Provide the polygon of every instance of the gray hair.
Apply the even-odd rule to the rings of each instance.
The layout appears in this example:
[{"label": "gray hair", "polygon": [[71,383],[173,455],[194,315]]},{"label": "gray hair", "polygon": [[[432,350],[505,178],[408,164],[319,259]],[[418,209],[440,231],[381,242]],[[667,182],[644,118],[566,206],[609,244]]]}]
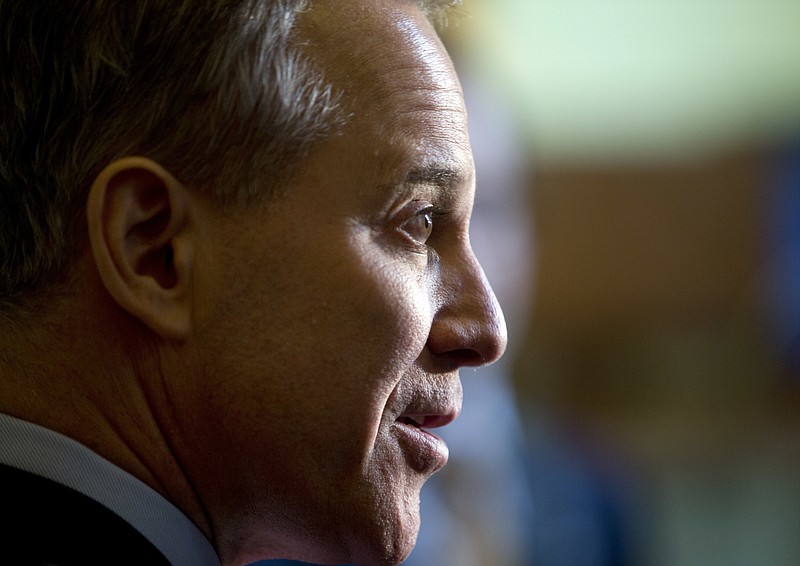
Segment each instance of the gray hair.
[{"label": "gray hair", "polygon": [[462,0],[416,0],[417,5],[431,23],[439,28],[446,27],[448,20],[448,16],[453,12],[455,8],[462,5]]},{"label": "gray hair", "polygon": [[[145,155],[163,164],[182,182],[216,199],[223,206],[245,205],[276,191],[297,163],[316,143],[334,133],[346,120],[333,88],[291,38],[297,14],[308,8],[310,0],[24,0],[0,0],[0,25],[4,34],[0,49],[0,313],[22,303],[24,298],[66,276],[70,264],[85,244],[85,202],[91,181],[107,163],[125,155]],[[438,20],[451,0],[416,0],[429,19]]]}]

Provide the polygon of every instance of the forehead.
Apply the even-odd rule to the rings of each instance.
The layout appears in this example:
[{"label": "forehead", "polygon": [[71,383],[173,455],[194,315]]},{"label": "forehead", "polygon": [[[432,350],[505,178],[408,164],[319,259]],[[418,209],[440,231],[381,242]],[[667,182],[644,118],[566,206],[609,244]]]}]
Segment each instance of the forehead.
[{"label": "forehead", "polygon": [[309,54],[341,94],[344,111],[352,117],[347,129],[369,145],[377,158],[374,164],[391,169],[394,160],[416,159],[418,169],[436,168],[446,164],[448,169],[459,169],[465,177],[470,174],[472,165],[466,128],[466,117],[461,89],[450,60],[435,31],[413,1],[405,0],[321,0],[299,21],[299,34]]}]

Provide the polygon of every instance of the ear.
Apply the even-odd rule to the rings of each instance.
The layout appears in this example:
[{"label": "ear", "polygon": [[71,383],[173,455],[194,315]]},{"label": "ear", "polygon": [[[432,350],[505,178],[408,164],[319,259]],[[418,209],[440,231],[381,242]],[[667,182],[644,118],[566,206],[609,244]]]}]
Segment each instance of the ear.
[{"label": "ear", "polygon": [[92,252],[103,284],[119,306],[138,319],[158,335],[168,339],[183,339],[191,332],[191,274],[195,243],[190,229],[194,196],[164,168],[150,159],[139,157],[126,157],[111,163],[97,177],[92,184],[87,204],[87,219]]}]

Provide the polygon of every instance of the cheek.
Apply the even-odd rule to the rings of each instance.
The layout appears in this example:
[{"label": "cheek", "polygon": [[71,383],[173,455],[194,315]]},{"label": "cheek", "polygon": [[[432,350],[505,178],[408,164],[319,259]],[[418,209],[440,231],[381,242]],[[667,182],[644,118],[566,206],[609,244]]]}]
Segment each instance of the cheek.
[{"label": "cheek", "polygon": [[363,279],[363,285],[358,298],[357,312],[351,312],[353,319],[363,325],[364,344],[368,344],[388,362],[392,361],[403,366],[413,363],[423,350],[430,331],[433,310],[432,295],[425,280],[419,273],[419,269],[397,260],[393,261],[380,257],[364,268],[369,275]]},{"label": "cheek", "polygon": [[[313,415],[327,427],[356,429],[363,453],[374,439],[385,404],[400,379],[414,366],[426,343],[430,329],[433,311],[431,293],[418,265],[390,257],[374,246],[362,246],[356,250],[339,248],[288,267],[291,272],[272,280],[286,283],[272,286],[269,292],[251,293],[248,312],[248,352],[239,347],[237,356],[249,371],[272,383],[250,383],[254,387],[265,387],[273,398],[292,400],[297,419]],[[314,270],[303,271],[303,265],[314,265]]]},{"label": "cheek", "polygon": [[[229,408],[223,413],[246,413],[241,426],[264,425],[266,436],[285,423],[288,431],[281,431],[296,445],[314,445],[331,455],[331,438],[339,433],[337,455],[333,457],[340,465],[353,460],[357,450],[363,457],[372,447],[386,402],[400,379],[416,362],[425,345],[432,321],[432,296],[417,257],[392,257],[372,241],[338,243],[330,238],[323,246],[308,247],[302,252],[287,246],[282,256],[270,258],[253,276],[227,287],[225,299],[216,294],[212,311],[203,325],[207,331],[202,362],[212,397]],[[341,437],[350,439],[349,447],[341,446]]]},{"label": "cheek", "polygon": [[424,348],[429,334],[432,316],[431,298],[426,285],[411,274],[408,266],[399,265],[380,256],[365,258],[363,263],[354,265],[350,273],[341,274],[327,290],[331,299],[330,320],[324,323],[325,329],[320,329],[319,342],[325,342],[326,358],[335,362],[334,377],[347,381],[350,398],[342,401],[351,404],[350,409],[374,426],[369,435],[374,436],[376,427],[388,398],[402,377],[413,367]]}]

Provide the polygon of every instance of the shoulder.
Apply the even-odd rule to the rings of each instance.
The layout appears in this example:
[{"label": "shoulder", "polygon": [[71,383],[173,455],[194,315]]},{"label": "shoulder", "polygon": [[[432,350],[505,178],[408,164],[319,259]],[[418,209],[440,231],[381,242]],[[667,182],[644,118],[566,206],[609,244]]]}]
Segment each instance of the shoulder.
[{"label": "shoulder", "polygon": [[114,564],[128,565],[141,564],[169,566],[169,562],[143,535],[116,514],[93,499],[48,479],[0,463],[0,499],[4,502],[0,517],[0,531],[4,540],[0,561],[10,560],[15,564],[83,564],[87,565]]}]

